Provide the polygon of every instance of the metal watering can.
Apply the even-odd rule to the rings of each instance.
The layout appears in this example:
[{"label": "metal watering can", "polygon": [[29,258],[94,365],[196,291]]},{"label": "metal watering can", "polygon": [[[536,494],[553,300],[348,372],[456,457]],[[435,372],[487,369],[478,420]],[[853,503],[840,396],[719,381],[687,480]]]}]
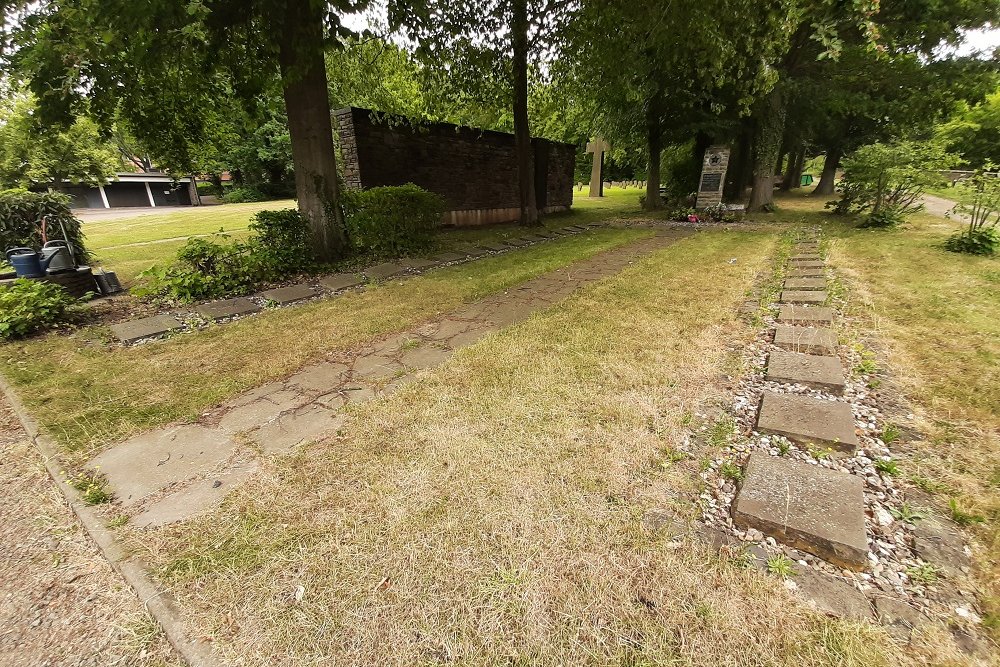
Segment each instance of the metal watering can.
[{"label": "metal watering can", "polygon": [[18,277],[29,278],[38,278],[49,274],[75,270],[75,266],[70,245],[65,240],[55,240],[44,243],[40,253],[28,247],[19,247],[9,249],[6,254],[8,260],[14,269]]}]

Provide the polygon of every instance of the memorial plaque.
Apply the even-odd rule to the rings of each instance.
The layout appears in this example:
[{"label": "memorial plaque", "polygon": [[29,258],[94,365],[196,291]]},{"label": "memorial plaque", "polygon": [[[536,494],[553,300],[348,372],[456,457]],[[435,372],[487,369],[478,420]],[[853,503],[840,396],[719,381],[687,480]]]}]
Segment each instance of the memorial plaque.
[{"label": "memorial plaque", "polygon": [[721,187],[722,177],[722,173],[704,173],[702,177],[700,188],[700,192],[705,192],[716,193]]}]

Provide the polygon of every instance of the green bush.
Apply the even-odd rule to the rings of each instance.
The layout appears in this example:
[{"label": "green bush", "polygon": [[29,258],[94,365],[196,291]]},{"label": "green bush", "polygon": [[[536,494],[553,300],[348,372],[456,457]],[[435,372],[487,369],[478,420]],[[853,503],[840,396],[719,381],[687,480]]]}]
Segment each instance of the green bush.
[{"label": "green bush", "polygon": [[218,196],[222,194],[219,188],[214,185],[216,184],[203,182],[197,184],[197,191],[200,196]]},{"label": "green bush", "polygon": [[260,211],[248,227],[255,235],[252,240],[254,254],[264,265],[264,269],[275,274],[306,271],[313,266],[312,241],[309,225],[296,209],[286,209],[275,211]]},{"label": "green bush", "polygon": [[72,244],[75,256],[79,263],[86,263],[91,259],[85,247],[80,221],[71,214],[70,207],[70,197],[60,193],[38,193],[21,190],[0,190],[0,251],[4,252],[9,248],[23,246],[39,249],[42,245],[42,232],[41,221],[44,215],[47,220],[47,239],[63,239],[62,227],[66,230],[67,240]]},{"label": "green bush", "polygon": [[433,244],[435,231],[440,225],[445,208],[444,198],[412,184],[389,187],[379,187],[361,191],[346,191],[343,196],[343,203],[348,236],[353,247],[364,252],[371,252],[378,255],[395,256],[425,249]]},{"label": "green bush", "polygon": [[970,177],[956,184],[956,188],[964,193],[962,199],[968,202],[957,204],[948,214],[967,221],[967,228],[951,236],[945,243],[945,248],[953,252],[989,256],[996,254],[1000,245],[1000,234],[997,229],[1000,222],[1000,179],[994,175],[996,166],[988,161],[983,168],[978,170]]},{"label": "green bush", "polygon": [[257,188],[248,186],[241,187],[233,187],[229,189],[221,196],[221,200],[225,203],[237,203],[260,202],[272,199],[266,193]]},{"label": "green bush", "polygon": [[245,243],[221,243],[201,238],[190,239],[179,249],[174,262],[166,267],[155,266],[139,275],[143,283],[134,291],[138,296],[183,303],[245,294],[268,282],[310,269],[314,264],[311,251],[308,225],[296,210],[258,212],[250,226],[253,235]]},{"label": "green bush", "polygon": [[925,187],[940,180],[933,170],[948,168],[960,162],[958,156],[947,153],[937,144],[925,142],[898,142],[891,144],[876,143],[860,147],[844,163],[844,176],[838,187],[842,195],[840,199],[826,204],[839,214],[865,214],[863,226],[880,228],[891,227],[903,222],[907,216],[923,208],[921,200]]},{"label": "green bush", "polygon": [[23,337],[35,332],[55,327],[66,320],[70,310],[78,301],[57,285],[39,280],[17,279],[13,283],[0,287],[0,339],[4,340]]}]

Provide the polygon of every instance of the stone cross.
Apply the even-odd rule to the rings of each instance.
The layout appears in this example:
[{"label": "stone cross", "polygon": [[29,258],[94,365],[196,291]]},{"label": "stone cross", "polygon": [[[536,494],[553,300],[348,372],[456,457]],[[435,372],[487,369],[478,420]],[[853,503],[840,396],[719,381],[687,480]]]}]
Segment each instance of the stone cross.
[{"label": "stone cross", "polygon": [[706,149],[704,157],[701,177],[697,194],[696,208],[700,209],[721,204],[724,184],[730,153],[729,146],[715,145]]},{"label": "stone cross", "polygon": [[603,182],[602,173],[604,153],[610,149],[609,144],[600,137],[596,137],[594,141],[587,143],[586,152],[594,154],[589,195],[591,197],[603,197]]}]

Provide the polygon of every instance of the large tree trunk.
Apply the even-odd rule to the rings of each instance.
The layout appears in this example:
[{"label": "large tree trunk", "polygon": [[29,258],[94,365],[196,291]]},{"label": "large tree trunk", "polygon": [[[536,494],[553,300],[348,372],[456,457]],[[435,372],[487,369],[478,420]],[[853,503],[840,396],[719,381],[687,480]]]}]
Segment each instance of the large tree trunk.
[{"label": "large tree trunk", "polygon": [[756,212],[770,209],[773,205],[774,170],[783,133],[785,111],[781,93],[776,86],[764,99],[758,108],[755,139],[756,153],[753,176],[753,185],[747,211]]},{"label": "large tree trunk", "polygon": [[730,202],[742,202],[744,198],[746,185],[752,177],[753,131],[753,118],[747,117],[741,120],[741,127],[735,152],[730,161],[731,168],[727,172],[726,190],[724,196]]},{"label": "large tree trunk", "polygon": [[788,154],[788,162],[784,172],[780,188],[783,192],[791,189],[799,187],[801,180],[801,175],[804,164],[804,148],[793,146]]},{"label": "large tree trunk", "polygon": [[513,66],[513,109],[520,209],[520,225],[531,226],[540,224],[536,201],[534,178],[534,163],[528,116],[528,86],[527,82],[528,28],[527,0],[514,0],[512,18]]},{"label": "large tree trunk", "polygon": [[836,173],[842,154],[842,150],[839,146],[827,147],[821,178],[813,193],[819,195],[832,195],[835,190],[835,183]]},{"label": "large tree trunk", "polygon": [[347,241],[338,199],[338,185],[323,47],[323,22],[322,5],[308,0],[288,0],[282,28],[279,61],[292,150],[299,213],[308,221],[312,232],[314,257],[320,262],[330,261],[342,255],[346,249]]},{"label": "large tree trunk", "polygon": [[794,166],[792,170],[792,178],[790,182],[790,188],[792,189],[801,188],[802,176],[804,169],[806,153],[805,147],[800,147],[795,154]]},{"label": "large tree trunk", "polygon": [[647,119],[648,167],[647,172],[646,193],[643,205],[643,210],[654,210],[662,208],[663,204],[660,196],[662,139],[662,132],[659,119],[659,100],[655,98],[650,102]]}]

